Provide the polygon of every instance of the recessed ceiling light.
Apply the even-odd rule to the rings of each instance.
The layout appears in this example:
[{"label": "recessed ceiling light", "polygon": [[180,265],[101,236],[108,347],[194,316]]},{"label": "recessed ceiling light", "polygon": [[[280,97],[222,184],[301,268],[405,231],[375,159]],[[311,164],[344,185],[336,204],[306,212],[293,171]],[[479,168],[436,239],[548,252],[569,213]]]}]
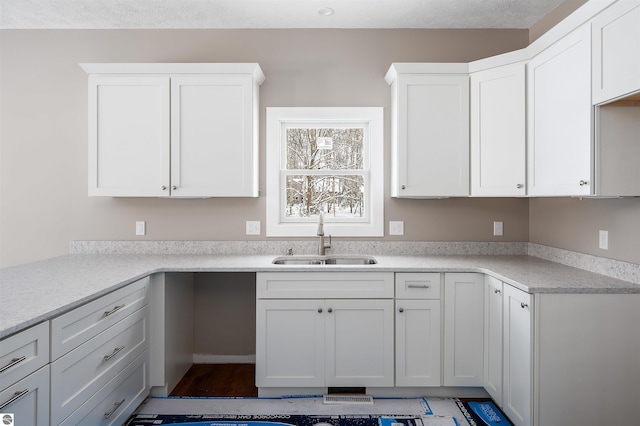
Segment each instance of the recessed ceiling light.
[{"label": "recessed ceiling light", "polygon": [[329,16],[333,15],[335,11],[331,8],[327,7],[323,7],[318,10],[318,14],[322,15],[323,16]]}]

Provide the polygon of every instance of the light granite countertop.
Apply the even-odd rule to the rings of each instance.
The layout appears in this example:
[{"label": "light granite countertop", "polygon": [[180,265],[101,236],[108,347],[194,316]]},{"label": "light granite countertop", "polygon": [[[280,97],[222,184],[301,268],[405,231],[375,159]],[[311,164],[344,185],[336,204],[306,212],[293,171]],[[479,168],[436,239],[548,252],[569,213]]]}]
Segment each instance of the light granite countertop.
[{"label": "light granite countertop", "polygon": [[0,339],[58,315],[143,277],[158,272],[254,272],[277,271],[381,271],[404,272],[477,272],[486,273],[529,293],[640,293],[640,285],[527,255],[453,255],[393,256],[375,255],[378,263],[374,265],[272,265],[272,260],[278,255],[183,255],[171,254],[161,255],[145,254],[141,255],[125,254],[72,254],[0,270]]}]

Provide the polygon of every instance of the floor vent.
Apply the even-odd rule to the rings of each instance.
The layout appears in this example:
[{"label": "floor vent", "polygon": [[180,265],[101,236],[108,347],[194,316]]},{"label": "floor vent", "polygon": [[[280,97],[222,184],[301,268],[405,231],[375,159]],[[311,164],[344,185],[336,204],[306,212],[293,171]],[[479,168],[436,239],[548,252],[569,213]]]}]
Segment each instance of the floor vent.
[{"label": "floor vent", "polygon": [[370,405],[374,404],[372,396],[362,395],[346,395],[333,394],[329,395],[323,395],[323,404],[342,404],[346,405],[351,404]]}]

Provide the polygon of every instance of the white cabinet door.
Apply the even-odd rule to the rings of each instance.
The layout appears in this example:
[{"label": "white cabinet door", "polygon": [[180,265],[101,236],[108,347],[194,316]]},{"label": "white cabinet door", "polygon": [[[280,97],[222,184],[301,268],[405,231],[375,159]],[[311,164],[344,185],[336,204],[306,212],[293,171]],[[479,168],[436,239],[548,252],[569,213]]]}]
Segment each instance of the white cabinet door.
[{"label": "white cabinet door", "polygon": [[89,185],[88,192],[90,196],[169,196],[169,77],[129,76],[108,76],[90,75],[89,80],[89,148]]},{"label": "white cabinet door", "polygon": [[326,341],[326,385],[331,387],[350,386],[362,387],[373,386],[393,386],[394,378],[394,337],[393,300],[327,300],[325,317],[327,321],[325,343]]},{"label": "white cabinet door", "polygon": [[445,277],[444,326],[444,386],[483,386],[484,353],[483,344],[483,318],[484,275],[477,273],[446,273]]},{"label": "white cabinet door", "polygon": [[502,335],[503,331],[503,283],[499,280],[490,276],[485,276],[485,292],[484,301],[485,305],[484,328],[484,388],[491,396],[498,406],[502,407],[502,375],[503,367],[502,363],[503,341]]},{"label": "white cabinet door", "polygon": [[525,63],[517,63],[471,74],[471,196],[524,196],[526,192],[526,107]]},{"label": "white cabinet door", "polygon": [[597,16],[592,20],[593,72],[593,103],[598,104],[618,98],[640,90],[640,0],[624,0],[617,2]]},{"label": "white cabinet door", "polygon": [[171,180],[172,197],[240,196],[257,197],[257,131],[254,127],[257,112],[252,106],[257,104],[257,90],[250,75],[216,75],[212,76],[192,76],[172,77],[171,82]]},{"label": "white cabinet door", "polygon": [[528,66],[528,194],[534,196],[561,196],[590,195],[592,191],[593,161],[592,124],[593,108],[591,102],[591,42],[589,25],[585,25],[559,41],[532,59]]},{"label": "white cabinet door", "polygon": [[503,290],[503,403],[502,409],[515,426],[532,426],[532,387],[533,383],[532,354],[532,326],[533,296],[508,285],[504,285]]},{"label": "white cabinet door", "polygon": [[469,75],[435,75],[399,74],[392,86],[393,97],[392,140],[392,197],[434,197],[469,196]]},{"label": "white cabinet door", "polygon": [[0,413],[13,414],[13,423],[2,423],[4,424],[26,426],[49,426],[49,397],[50,393],[49,380],[49,366],[47,365],[21,380],[4,390],[0,392]]},{"label": "white cabinet door", "polygon": [[261,387],[313,387],[336,386],[393,386],[393,300],[279,300],[257,300],[256,361],[256,386]]},{"label": "white cabinet door", "polygon": [[256,387],[323,387],[325,382],[324,354],[325,350],[325,321],[323,300],[274,300],[257,300],[256,361]]},{"label": "white cabinet door", "polygon": [[441,386],[441,317],[440,300],[396,300],[396,340],[395,344],[396,352],[396,386]]}]

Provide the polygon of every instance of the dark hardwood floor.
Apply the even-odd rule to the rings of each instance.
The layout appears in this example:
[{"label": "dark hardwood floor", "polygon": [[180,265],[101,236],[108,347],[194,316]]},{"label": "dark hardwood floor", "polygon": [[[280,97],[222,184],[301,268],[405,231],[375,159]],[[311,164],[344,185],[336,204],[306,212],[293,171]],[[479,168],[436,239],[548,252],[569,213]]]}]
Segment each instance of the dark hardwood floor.
[{"label": "dark hardwood floor", "polygon": [[172,392],[170,396],[215,397],[257,397],[258,393],[255,384],[255,364],[194,364],[188,371]]}]

